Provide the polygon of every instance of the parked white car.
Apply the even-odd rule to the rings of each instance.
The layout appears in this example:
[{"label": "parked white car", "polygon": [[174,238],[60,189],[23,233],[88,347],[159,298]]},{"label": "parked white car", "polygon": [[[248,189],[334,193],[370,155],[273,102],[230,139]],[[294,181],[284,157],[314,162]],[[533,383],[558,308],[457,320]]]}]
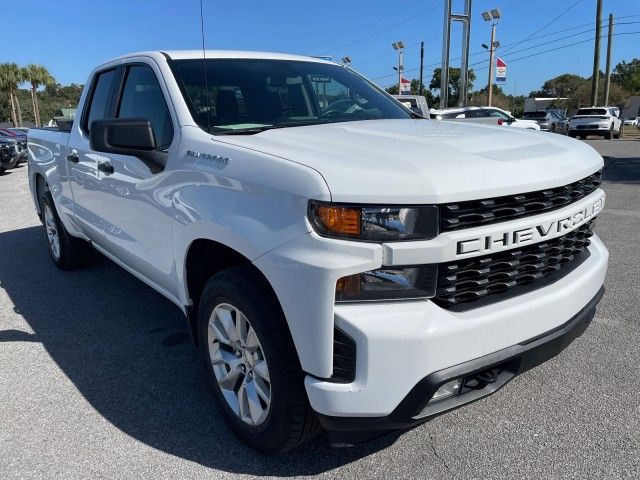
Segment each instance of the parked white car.
[{"label": "parked white car", "polygon": [[638,127],[640,123],[640,117],[630,117],[632,118],[628,118],[624,119],[624,125],[627,126],[634,126]]},{"label": "parked white car", "polygon": [[431,111],[431,118],[436,119],[459,121],[492,125],[498,125],[540,131],[540,127],[536,121],[516,119],[510,113],[496,107],[486,107],[470,106],[466,107],[449,108]]},{"label": "parked white car", "polygon": [[608,139],[619,138],[623,132],[624,124],[616,113],[620,111],[612,107],[591,107],[579,109],[574,116],[569,119],[569,136],[584,139],[589,135],[597,135]]},{"label": "parked white car", "polygon": [[[220,412],[240,438],[257,449],[271,452],[292,449],[325,428],[332,443],[346,446],[394,429],[409,427],[495,392],[517,375],[556,355],[585,330],[602,295],[609,252],[593,231],[595,218],[605,205],[605,192],[599,187],[603,158],[590,146],[565,137],[485,125],[439,122],[418,117],[354,71],[323,59],[273,53],[207,51],[167,51],[130,54],[97,67],[88,79],[72,126],[28,131],[29,184],[53,263],[63,270],[88,263],[92,246],[170,300],[182,311],[206,369],[207,381]],[[96,299],[77,298],[78,308]]]}]

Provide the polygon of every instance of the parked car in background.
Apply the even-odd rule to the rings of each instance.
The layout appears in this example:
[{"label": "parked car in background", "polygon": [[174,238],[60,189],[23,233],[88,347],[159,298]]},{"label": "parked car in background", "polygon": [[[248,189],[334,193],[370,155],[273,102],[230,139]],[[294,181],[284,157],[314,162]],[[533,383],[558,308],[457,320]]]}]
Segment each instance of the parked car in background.
[{"label": "parked car in background", "polygon": [[9,143],[14,145],[15,149],[15,154],[17,163],[26,163],[28,158],[27,153],[27,140],[26,136],[14,134],[9,131],[4,131],[4,129],[0,129],[0,140],[4,143]]},{"label": "parked car in background", "polygon": [[26,142],[27,134],[22,129],[10,127],[4,127],[0,129],[0,135],[11,138],[15,138],[19,140],[22,140]]},{"label": "parked car in background", "polygon": [[26,142],[21,141],[14,138],[6,137],[0,135],[0,145],[4,145],[8,147],[11,155],[12,165],[7,168],[12,168],[19,164],[27,161],[28,159],[26,144]]},{"label": "parked car in background", "polygon": [[15,152],[15,147],[13,143],[9,142],[3,142],[0,138],[0,174],[4,173],[6,169],[7,170],[13,168],[17,165],[18,161],[18,157]]},{"label": "parked car in background", "polygon": [[430,113],[428,104],[425,97],[421,95],[391,95],[393,97],[409,109],[425,118],[430,118]]},{"label": "parked car in background", "polygon": [[517,128],[521,128],[535,130],[541,130],[536,122],[532,121],[516,119],[508,112],[496,107],[486,107],[470,106],[468,107],[459,107],[436,110],[431,110],[431,118],[445,120],[464,121],[494,125],[500,125]]},{"label": "parked car in background", "polygon": [[640,123],[640,117],[632,117],[628,118],[625,118],[623,122],[625,126],[634,126],[638,127]]},{"label": "parked car in background", "polygon": [[616,109],[607,107],[590,107],[579,109],[569,122],[569,136],[583,139],[590,135],[597,135],[608,139],[619,138],[623,132],[624,125],[616,113]]},{"label": "parked car in background", "polygon": [[531,111],[523,113],[523,119],[534,121],[539,125],[542,131],[550,131],[551,126],[552,122],[555,118],[550,111],[542,110],[544,111]]},{"label": "parked car in background", "polygon": [[569,119],[566,115],[566,111],[561,109],[556,109],[552,110],[549,110],[550,115],[549,118],[550,125],[549,130],[550,132],[562,134],[567,136],[569,129],[568,125],[569,123]]}]

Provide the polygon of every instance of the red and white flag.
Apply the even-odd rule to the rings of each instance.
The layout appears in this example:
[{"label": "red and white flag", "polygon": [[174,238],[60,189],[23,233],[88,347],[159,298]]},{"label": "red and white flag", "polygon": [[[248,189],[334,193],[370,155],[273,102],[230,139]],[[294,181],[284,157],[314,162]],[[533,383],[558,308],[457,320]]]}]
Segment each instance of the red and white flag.
[{"label": "red and white flag", "polygon": [[400,94],[410,94],[411,92],[411,81],[402,77],[401,76],[400,90]]}]

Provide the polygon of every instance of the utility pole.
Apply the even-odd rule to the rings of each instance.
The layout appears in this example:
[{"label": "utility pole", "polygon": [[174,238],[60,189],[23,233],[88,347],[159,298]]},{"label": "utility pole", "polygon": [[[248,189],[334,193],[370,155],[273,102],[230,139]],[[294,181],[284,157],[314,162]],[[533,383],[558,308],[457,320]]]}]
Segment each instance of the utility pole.
[{"label": "utility pole", "polygon": [[612,51],[613,29],[613,14],[609,14],[608,31],[607,55],[606,60],[605,86],[605,101],[604,105],[609,106],[610,77],[611,73],[611,57]]},{"label": "utility pole", "polygon": [[402,81],[403,63],[403,53],[405,46],[402,41],[393,42],[392,46],[394,50],[398,52],[398,67],[393,69],[396,69],[398,73],[398,95],[402,95],[401,88]]},{"label": "utility pole", "polygon": [[489,62],[488,85],[488,106],[492,106],[492,98],[493,76],[494,53],[495,49],[494,45],[495,39],[495,30],[496,24],[492,22],[491,27],[491,38],[489,48],[490,57]]},{"label": "utility pole", "polygon": [[597,0],[596,21],[594,55],[591,96],[591,106],[597,106],[598,100],[599,67],[600,59],[600,42],[602,18],[602,0]]},{"label": "utility pole", "polygon": [[424,41],[421,42],[420,55],[420,68],[419,89],[419,95],[423,95],[423,70],[424,50]]},{"label": "utility pole", "polygon": [[488,50],[489,54],[489,67],[488,78],[487,95],[488,93],[487,105],[491,107],[492,101],[493,75],[494,55],[495,50],[501,45],[495,39],[495,32],[496,26],[501,17],[501,12],[499,8],[496,8],[482,13],[483,20],[490,22],[491,28],[491,37],[489,46],[482,44],[482,47]]}]

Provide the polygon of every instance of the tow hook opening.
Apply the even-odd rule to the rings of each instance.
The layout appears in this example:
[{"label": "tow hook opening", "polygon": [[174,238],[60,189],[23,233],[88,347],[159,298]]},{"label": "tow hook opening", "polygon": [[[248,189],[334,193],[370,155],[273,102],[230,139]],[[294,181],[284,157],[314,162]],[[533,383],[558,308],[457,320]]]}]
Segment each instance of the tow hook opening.
[{"label": "tow hook opening", "polygon": [[484,390],[494,390],[496,389],[514,376],[517,370],[517,362],[509,362],[504,364],[493,366],[490,368],[468,375],[459,377],[448,381],[440,385],[429,401],[429,405],[469,394],[472,392],[478,392]]}]

